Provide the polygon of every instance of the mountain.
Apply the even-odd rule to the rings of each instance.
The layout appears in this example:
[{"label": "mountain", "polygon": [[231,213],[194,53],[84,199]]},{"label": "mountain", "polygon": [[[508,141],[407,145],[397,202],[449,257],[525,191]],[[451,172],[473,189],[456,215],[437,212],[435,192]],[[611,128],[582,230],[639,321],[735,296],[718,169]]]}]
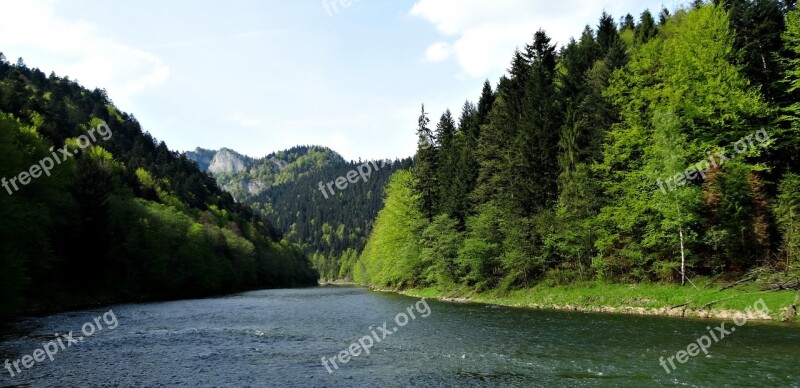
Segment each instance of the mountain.
[{"label": "mountain", "polygon": [[271,187],[277,184],[293,181],[319,169],[331,166],[342,165],[346,163],[341,156],[328,148],[316,146],[305,146],[274,153],[259,159],[246,156],[227,148],[215,151],[198,148],[194,151],[185,153],[187,158],[196,162],[201,169],[213,174],[220,186],[232,194],[237,201],[243,202],[251,197],[259,195]]},{"label": "mountain", "polygon": [[[76,82],[27,67],[21,59],[12,66],[0,52],[0,150],[4,155],[0,170],[0,275],[0,317],[25,311],[101,303],[193,297],[260,288],[317,284],[318,275],[298,247],[286,242],[274,226],[261,215],[236,201],[196,164],[145,133],[133,115],[119,111],[102,89],[87,90]],[[251,161],[222,155],[218,158],[197,158],[220,170],[238,171]]]},{"label": "mountain", "polygon": [[[184,153],[188,160],[193,160],[200,167],[211,173],[221,187],[232,194],[236,201],[252,208],[261,215],[274,221],[277,228],[285,233],[288,240],[301,246],[303,252],[310,256],[316,268],[324,279],[330,280],[351,278],[352,266],[363,248],[382,203],[385,187],[391,174],[400,169],[409,168],[411,159],[393,161],[349,162],[329,148],[318,146],[299,146],[286,150],[272,153],[260,159],[255,159],[225,148],[216,151],[200,149]],[[339,190],[335,185],[337,179],[362,170],[365,174],[369,166],[369,175],[359,175],[356,183],[348,182],[347,189]],[[334,193],[326,186],[331,182]]]},{"label": "mountain", "polygon": [[195,151],[191,151],[185,152],[186,157],[191,160],[195,162],[198,166],[200,170],[204,171],[208,171],[209,167],[213,160],[217,152],[218,151],[213,150],[209,150],[198,147]]},{"label": "mountain", "polygon": [[186,157],[196,163],[201,170],[211,172],[217,174],[232,174],[240,172],[248,168],[254,163],[254,159],[243,155],[227,148],[223,148],[218,151],[198,148],[194,151],[185,152]]}]

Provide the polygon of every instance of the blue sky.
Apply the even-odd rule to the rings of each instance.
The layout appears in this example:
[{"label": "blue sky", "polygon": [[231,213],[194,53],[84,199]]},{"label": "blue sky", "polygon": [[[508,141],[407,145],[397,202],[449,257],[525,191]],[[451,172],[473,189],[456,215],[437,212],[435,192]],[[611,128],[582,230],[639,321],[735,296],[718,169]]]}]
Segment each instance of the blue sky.
[{"label": "blue sky", "polygon": [[622,0],[561,0],[557,2],[534,0],[365,0],[197,1],[175,0],[104,1],[0,0],[0,49],[11,62],[22,56],[28,66],[79,80],[84,86],[105,88],[119,108],[135,115],[146,131],[176,150],[229,147],[256,157],[299,144],[327,145],[351,160],[404,157],[413,154],[416,144],[414,133],[420,104],[424,102],[434,124],[446,107],[457,115],[466,99],[476,100],[485,78],[494,84],[507,66],[515,47],[527,44],[536,30],[543,27],[559,44],[580,33],[586,24],[595,25],[603,9],[618,18],[629,12],[637,16],[647,7],[656,14],[664,4],[672,10],[678,1]]}]

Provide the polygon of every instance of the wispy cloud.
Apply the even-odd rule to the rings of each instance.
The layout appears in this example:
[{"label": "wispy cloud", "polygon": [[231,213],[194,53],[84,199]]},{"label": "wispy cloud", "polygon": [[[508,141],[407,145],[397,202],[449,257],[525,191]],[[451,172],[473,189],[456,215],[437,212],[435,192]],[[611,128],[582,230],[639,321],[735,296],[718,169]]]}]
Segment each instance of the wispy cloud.
[{"label": "wispy cloud", "polygon": [[[496,0],[492,1],[472,0],[418,0],[410,11],[410,15],[421,18],[433,24],[448,41],[432,43],[427,49],[425,55],[426,62],[440,62],[454,56],[465,75],[473,77],[487,77],[501,73],[507,68],[511,54],[515,48],[529,42],[536,30],[541,28],[547,31],[553,42],[562,45],[569,42],[570,37],[578,35],[582,28],[581,22],[595,26],[604,9],[617,19],[629,12],[638,16],[648,6],[655,13],[659,12],[662,1],[640,0],[563,0],[558,2],[535,0]],[[680,2],[672,0],[662,2],[672,8]]]},{"label": "wispy cloud", "polygon": [[425,55],[424,61],[434,63],[441,62],[449,58],[453,53],[453,48],[449,43],[445,42],[438,42],[430,45],[427,49]]},{"label": "wispy cloud", "polygon": [[73,79],[78,79],[84,86],[106,88],[113,99],[124,101],[144,91],[164,84],[170,76],[170,69],[160,58],[149,52],[115,41],[89,21],[78,21],[66,20],[56,16],[50,2],[35,0],[26,1],[0,1],[3,11],[0,15],[0,46],[10,61],[21,55],[28,64],[48,64],[50,68],[43,68],[42,71],[54,71],[59,75],[67,75]]}]

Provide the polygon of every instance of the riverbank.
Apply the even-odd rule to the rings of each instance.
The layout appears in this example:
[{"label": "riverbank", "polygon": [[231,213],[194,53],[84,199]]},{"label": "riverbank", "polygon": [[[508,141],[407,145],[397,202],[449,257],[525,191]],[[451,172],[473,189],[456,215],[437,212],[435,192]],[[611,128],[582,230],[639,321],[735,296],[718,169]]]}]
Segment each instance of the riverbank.
[{"label": "riverbank", "polygon": [[[393,292],[415,297],[431,298],[449,302],[480,303],[523,308],[564,310],[584,312],[594,312],[728,320],[745,314],[749,320],[797,322],[797,305],[800,300],[800,292],[790,290],[780,291],[761,291],[753,289],[729,289],[720,291],[719,286],[697,289],[690,286],[683,287],[657,284],[610,284],[590,282],[565,286],[550,287],[542,285],[527,289],[506,292],[494,291],[479,293],[462,289],[442,290],[434,287],[421,289],[387,290],[374,290],[385,292]],[[748,309],[761,299],[769,307],[769,314],[758,313]]]},{"label": "riverbank", "polygon": [[318,283],[319,286],[364,286],[362,285],[349,280],[319,280]]}]

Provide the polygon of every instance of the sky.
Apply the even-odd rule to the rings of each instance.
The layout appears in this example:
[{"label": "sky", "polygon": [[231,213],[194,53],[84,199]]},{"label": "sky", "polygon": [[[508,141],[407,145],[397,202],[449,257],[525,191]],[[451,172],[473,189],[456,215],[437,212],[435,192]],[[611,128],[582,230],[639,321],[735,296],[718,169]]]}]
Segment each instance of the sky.
[{"label": "sky", "polygon": [[330,147],[349,160],[411,157],[415,150],[417,119],[423,102],[434,125],[448,107],[457,118],[465,101],[476,101],[486,78],[494,85],[509,65],[514,49],[530,42],[535,32],[542,27],[559,46],[580,33],[587,24],[595,27],[604,9],[617,20],[629,12],[637,17],[647,8],[656,15],[665,6],[671,10],[683,2],[642,0],[239,0],[226,1],[139,0],[135,2],[116,0],[0,0],[0,50],[12,63],[22,56],[27,66],[76,80],[88,88],[103,88],[120,110],[133,114],[145,130],[175,150],[230,148],[256,158],[297,145],[321,145]]}]

